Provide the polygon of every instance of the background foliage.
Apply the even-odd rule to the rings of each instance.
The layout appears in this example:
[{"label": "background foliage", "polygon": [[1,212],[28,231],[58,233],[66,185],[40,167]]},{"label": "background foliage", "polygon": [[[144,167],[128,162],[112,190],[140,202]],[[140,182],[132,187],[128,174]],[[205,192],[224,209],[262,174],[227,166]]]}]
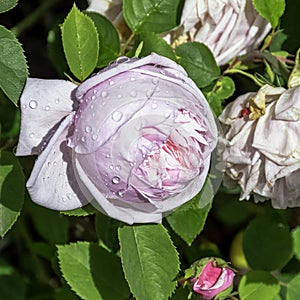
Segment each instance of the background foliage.
[{"label": "background foliage", "polygon": [[224,105],[242,93],[256,90],[265,83],[286,87],[293,65],[296,53],[300,46],[298,17],[300,6],[299,0],[253,0],[255,7],[273,25],[273,30],[259,52],[257,61],[249,63],[242,59],[233,65],[219,68],[207,47],[200,43],[186,43],[172,49],[159,34],[175,27],[180,19],[181,0],[124,0],[124,16],[130,30],[128,41],[121,41],[115,28],[106,18],[95,13],[84,13],[87,4],[84,0],[78,1],[38,0],[26,1],[0,0],[0,137],[0,258],[0,299],[68,299],[139,299],[143,300],[172,299],[188,299],[190,291],[177,283],[184,270],[199,258],[210,256],[222,257],[237,270],[233,299],[298,300],[300,296],[300,209],[274,210],[269,203],[255,204],[251,201],[239,202],[239,190],[228,190],[221,186],[216,195],[209,180],[199,195],[163,220],[163,224],[127,226],[87,207],[66,213],[51,211],[38,206],[31,202],[24,188],[34,162],[34,157],[16,158],[13,154],[18,138],[20,121],[20,112],[18,101],[28,74],[32,77],[47,78],[71,78],[76,81],[82,81],[120,55],[132,56],[136,52],[144,56],[154,51],[176,61],[184,67],[190,76],[203,91],[216,115],[220,114]]}]

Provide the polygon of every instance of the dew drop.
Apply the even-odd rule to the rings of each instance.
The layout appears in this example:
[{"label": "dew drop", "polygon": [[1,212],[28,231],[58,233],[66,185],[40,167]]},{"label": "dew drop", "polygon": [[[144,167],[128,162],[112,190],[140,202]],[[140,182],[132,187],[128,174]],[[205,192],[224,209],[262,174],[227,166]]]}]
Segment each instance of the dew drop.
[{"label": "dew drop", "polygon": [[51,166],[51,162],[50,161],[46,164],[50,167]]},{"label": "dew drop", "polygon": [[123,96],[119,94],[120,95],[117,95],[118,100],[119,99]]},{"label": "dew drop", "polygon": [[92,91],[94,92],[92,93],[97,94],[97,90],[96,89]]},{"label": "dew drop", "polygon": [[60,100],[58,99],[56,99],[55,102],[57,104],[59,104]]},{"label": "dew drop", "polygon": [[66,202],[66,198],[64,197],[61,198],[63,202]]},{"label": "dew drop", "polygon": [[112,179],[112,183],[114,184],[118,184],[120,182],[120,178],[118,176],[114,176]]},{"label": "dew drop", "polygon": [[158,105],[156,103],[152,103],[151,106],[152,109],[157,109]]},{"label": "dew drop", "polygon": [[158,78],[153,78],[152,83],[156,85],[157,85],[158,81]]},{"label": "dew drop", "polygon": [[55,162],[54,160],[53,165],[56,166],[57,164],[56,160]]},{"label": "dew drop", "polygon": [[34,133],[32,131],[29,135],[30,138],[34,138]]},{"label": "dew drop", "polygon": [[110,154],[106,154],[105,156],[106,158],[110,158]]},{"label": "dew drop", "polygon": [[26,103],[25,105],[24,103],[22,106],[23,109],[26,109],[27,107]]},{"label": "dew drop", "polygon": [[122,119],[123,115],[123,113],[118,111],[115,111],[112,115],[112,119],[117,122],[118,122]]},{"label": "dew drop", "polygon": [[110,81],[109,82],[110,87],[111,86],[115,84],[116,83],[112,80]]},{"label": "dew drop", "polygon": [[94,105],[91,105],[90,108],[92,111],[94,107]]},{"label": "dew drop", "polygon": [[108,167],[112,170],[114,168],[113,165],[111,165]]},{"label": "dew drop", "polygon": [[118,164],[115,168],[116,171],[120,171],[121,170],[121,166],[119,165]]},{"label": "dew drop", "polygon": [[92,141],[93,139],[94,141],[97,140],[98,136],[99,135],[94,134],[92,137]]},{"label": "dew drop", "polygon": [[92,131],[92,127],[90,126],[86,126],[85,129],[86,134],[87,133],[91,133]]},{"label": "dew drop", "polygon": [[131,77],[130,79],[131,81],[135,81],[137,79],[135,77]]},{"label": "dew drop", "polygon": [[36,109],[38,105],[37,102],[38,101],[32,100],[29,102],[29,107],[33,109]]},{"label": "dew drop", "polygon": [[153,94],[153,90],[148,90],[146,93],[147,98],[150,98]]},{"label": "dew drop", "polygon": [[82,143],[83,142],[87,141],[86,140],[86,139],[83,135],[81,138]]},{"label": "dew drop", "polygon": [[105,91],[104,90],[101,94],[101,98],[102,97],[104,98],[108,96],[108,93]]},{"label": "dew drop", "polygon": [[135,91],[131,91],[130,95],[133,97],[136,97],[137,96],[137,92]]},{"label": "dew drop", "polygon": [[123,197],[126,191],[125,189],[122,189],[118,191],[117,194],[119,197]]},{"label": "dew drop", "polygon": [[50,110],[50,108],[47,104],[47,106],[45,106],[45,110],[48,111]]},{"label": "dew drop", "polygon": [[68,193],[67,196],[67,197],[70,201],[72,198],[72,194]]},{"label": "dew drop", "polygon": [[94,100],[96,99],[96,96],[92,96],[91,99]]}]

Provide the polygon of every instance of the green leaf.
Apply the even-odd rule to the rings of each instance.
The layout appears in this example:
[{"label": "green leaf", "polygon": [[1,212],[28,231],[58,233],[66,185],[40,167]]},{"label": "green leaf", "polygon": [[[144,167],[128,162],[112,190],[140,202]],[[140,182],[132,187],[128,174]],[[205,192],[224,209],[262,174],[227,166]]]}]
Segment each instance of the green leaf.
[{"label": "green leaf", "polygon": [[188,74],[195,82],[200,89],[212,83],[220,74],[220,70],[216,63],[212,53],[204,44],[196,42],[189,42],[180,45],[176,49],[177,61],[184,67]]},{"label": "green leaf", "polygon": [[100,68],[106,66],[110,62],[118,57],[120,53],[120,43],[119,36],[117,31],[111,22],[103,16],[97,13],[93,12],[85,12],[93,21],[96,27],[99,37],[99,54],[98,58],[97,67]]},{"label": "green leaf", "polygon": [[96,208],[90,204],[88,204],[84,206],[79,208],[67,211],[61,211],[60,213],[64,215],[71,216],[83,217],[94,214],[99,211]]},{"label": "green leaf", "polygon": [[300,298],[300,288],[299,290],[300,282],[300,274],[297,274],[287,285],[287,289],[286,300],[299,300]]},{"label": "green leaf", "polygon": [[129,298],[129,292],[128,287],[123,275],[120,261],[118,257],[113,254],[108,252],[95,244],[86,242],[80,242],[62,246],[57,246],[58,250],[58,257],[61,270],[63,276],[74,291],[82,298],[86,300],[92,300],[96,299],[103,300],[124,300]]},{"label": "green leaf", "polygon": [[137,42],[139,45],[142,41],[143,42],[143,46],[139,56],[142,57],[149,55],[153,52],[154,52],[160,55],[170,58],[170,59],[175,60],[175,55],[172,48],[171,47],[165,40],[153,32],[143,32],[145,33],[141,33],[138,37]]},{"label": "green leaf", "polygon": [[79,11],[75,4],[74,5],[64,22],[61,29],[62,33],[63,48],[66,56],[67,61],[71,71],[78,79],[82,81],[90,75],[96,66],[98,60],[99,42],[97,30],[91,18]]},{"label": "green leaf", "polygon": [[[69,222],[68,218],[62,215],[58,212],[40,206],[30,201],[30,206],[31,216],[34,224],[37,231],[44,239],[44,240],[48,241],[53,244],[59,244],[66,243],[68,240],[69,226]],[[48,225],[51,224],[51,226]]]},{"label": "green leaf", "polygon": [[285,9],[285,0],[267,0],[269,1],[263,0],[252,0],[253,4],[255,8],[259,13],[259,14],[270,22],[273,28],[275,28],[278,24],[280,18],[283,14]]},{"label": "green leaf", "polygon": [[25,183],[22,168],[17,159],[12,153],[8,152],[2,152],[0,159],[0,235],[3,239],[3,237],[16,221],[20,213],[23,204],[25,188]]},{"label": "green leaf", "polygon": [[[212,201],[214,196],[213,188],[210,180],[207,180],[205,184],[200,193],[191,200],[180,207],[167,217],[167,221],[175,232],[190,246],[194,240],[201,232],[205,224],[206,219],[212,205]],[[200,203],[204,203],[207,204],[203,207]]]},{"label": "green leaf", "polygon": [[122,265],[131,290],[136,299],[148,300],[167,299],[172,293],[176,286],[176,278],[179,268],[178,254],[165,228],[160,224],[147,224],[149,225],[125,226],[119,229],[119,236]]},{"label": "green leaf", "polygon": [[26,61],[21,44],[18,41],[13,33],[2,26],[0,26],[0,84],[0,88],[16,106],[22,91],[24,85],[28,75],[27,65]]},{"label": "green leaf", "polygon": [[243,244],[245,255],[250,267],[254,269],[260,269],[270,271],[284,267],[291,258],[293,254],[293,241],[288,226],[270,216],[266,216],[264,217],[259,217],[250,222],[244,233],[244,240]]},{"label": "green leaf", "polygon": [[178,14],[181,7],[181,0],[123,0],[123,11],[124,17],[127,23],[131,30],[135,33],[139,33],[145,31],[149,31],[159,33],[165,32],[177,26]]},{"label": "green leaf", "polygon": [[258,271],[254,270],[256,271],[251,271],[244,275],[241,280],[238,289],[239,295],[241,300],[256,300],[260,299],[267,300],[272,300],[279,294],[280,290],[280,285],[276,279],[269,273],[264,271]]},{"label": "green leaf", "polygon": [[292,233],[294,249],[294,253],[297,259],[300,261],[300,226],[296,228],[295,228]]},{"label": "green leaf", "polygon": [[95,227],[97,235],[100,241],[102,241],[105,245],[107,247],[114,252],[115,252],[119,249],[118,234],[118,229],[120,222],[116,220],[101,213],[97,213],[95,217]]},{"label": "green leaf", "polygon": [[233,95],[233,94],[235,90],[235,86],[234,82],[231,78],[227,76],[222,76],[216,83],[211,90],[205,93],[204,91],[204,93],[210,105],[216,116],[219,116],[222,112],[223,108],[222,105],[223,101]]},{"label": "green leaf", "polygon": [[10,10],[16,6],[18,1],[16,0],[0,0],[0,13],[2,13]]}]

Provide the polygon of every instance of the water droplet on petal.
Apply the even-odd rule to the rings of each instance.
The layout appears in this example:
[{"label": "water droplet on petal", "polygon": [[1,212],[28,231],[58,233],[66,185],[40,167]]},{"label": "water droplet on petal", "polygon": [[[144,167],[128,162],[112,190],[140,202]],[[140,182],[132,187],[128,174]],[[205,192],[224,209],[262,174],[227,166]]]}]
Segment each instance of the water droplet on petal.
[{"label": "water droplet on petal", "polygon": [[32,100],[29,102],[29,107],[33,109],[36,109],[38,105],[37,102],[38,101]]},{"label": "water droplet on petal", "polygon": [[56,160],[55,162],[54,160],[53,165],[56,166],[57,164]]},{"label": "water droplet on petal", "polygon": [[157,78],[153,78],[152,83],[156,85],[158,83],[159,79]]},{"label": "water droplet on petal", "polygon": [[116,171],[120,171],[121,170],[121,166],[119,165],[118,164],[115,168]]},{"label": "water droplet on petal", "polygon": [[118,184],[120,182],[120,178],[118,176],[114,176],[112,179],[112,183],[114,184]]},{"label": "water droplet on petal", "polygon": [[82,142],[85,142],[86,140],[85,136],[82,136],[81,139]]},{"label": "water droplet on petal", "polygon": [[67,196],[67,197],[70,201],[72,198],[72,194],[68,193]]},{"label": "water droplet on petal", "polygon": [[110,87],[111,86],[115,84],[116,83],[112,80],[110,81],[109,82]]},{"label": "water droplet on petal", "polygon": [[25,105],[24,103],[22,106],[23,109],[26,109],[27,107],[26,103]]},{"label": "water droplet on petal", "polygon": [[94,141],[97,140],[98,136],[99,135],[94,134],[92,137],[92,141],[93,139]]},{"label": "water droplet on petal", "polygon": [[108,167],[112,170],[114,168],[113,165],[111,165]]},{"label": "water droplet on petal", "polygon": [[51,162],[50,161],[46,164],[50,167],[51,166]]},{"label": "water droplet on petal", "polygon": [[94,92],[92,93],[97,94],[97,90],[96,89],[92,91]]},{"label": "water droplet on petal", "polygon": [[61,198],[63,202],[66,202],[66,198],[64,197]]},{"label": "water droplet on petal", "polygon": [[87,133],[91,133],[92,131],[92,127],[90,126],[86,126],[85,129],[86,134]]},{"label": "water droplet on petal", "polygon": [[118,100],[119,99],[123,96],[119,94],[120,95],[117,95]]},{"label": "water droplet on petal", "polygon": [[135,81],[137,79],[135,77],[131,77],[130,79],[131,81]]},{"label": "water droplet on petal", "polygon": [[110,154],[106,154],[105,156],[106,158],[110,158]]},{"label": "water droplet on petal", "polygon": [[122,189],[118,191],[117,194],[119,197],[123,197],[126,191],[125,189]]},{"label": "water droplet on petal", "polygon": [[32,131],[29,135],[30,138],[34,138],[34,133]]},{"label": "water droplet on petal", "polygon": [[92,96],[91,99],[94,100],[96,99],[96,96]]},{"label": "water droplet on petal", "polygon": [[105,91],[104,90],[101,94],[101,98],[102,97],[104,98],[108,96],[108,93]]},{"label": "water droplet on petal", "polygon": [[51,108],[48,106],[49,105],[45,106],[45,110],[47,111]]},{"label": "water droplet on petal", "polygon": [[152,109],[157,109],[158,105],[156,103],[152,103],[151,106]]},{"label": "water droplet on petal", "polygon": [[123,116],[123,113],[118,111],[115,111],[112,116],[112,119],[117,122],[121,120]]},{"label": "water droplet on petal", "polygon": [[131,91],[130,95],[133,97],[136,97],[137,96],[137,92],[135,91]]},{"label": "water droplet on petal", "polygon": [[149,90],[146,92],[146,96],[149,98],[152,96],[154,91],[153,90]]}]

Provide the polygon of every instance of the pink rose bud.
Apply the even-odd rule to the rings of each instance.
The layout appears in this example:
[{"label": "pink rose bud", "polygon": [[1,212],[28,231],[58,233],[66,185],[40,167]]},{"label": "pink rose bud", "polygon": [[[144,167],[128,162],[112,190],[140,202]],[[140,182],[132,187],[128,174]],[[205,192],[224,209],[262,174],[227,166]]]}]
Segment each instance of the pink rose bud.
[{"label": "pink rose bud", "polygon": [[227,263],[220,258],[216,259],[209,259],[205,258],[200,260],[193,264],[191,268],[186,271],[186,277],[190,275],[192,271],[194,272],[193,276],[189,278],[189,281],[192,286],[193,291],[199,295],[201,299],[206,300],[212,299],[218,295],[222,293],[222,297],[230,294],[233,285],[233,281],[235,274],[233,270],[229,268]]},{"label": "pink rose bud", "polygon": [[38,158],[28,182],[27,187],[33,201],[51,209],[66,210],[77,208],[90,202],[101,211],[112,217],[128,223],[161,222],[163,215],[191,199],[201,190],[209,169],[211,154],[217,143],[217,130],[213,115],[202,93],[179,65],[164,57],[153,54],[142,59],[121,58],[104,70],[77,86],[70,82],[58,80],[29,79],[21,98],[22,116],[21,133],[16,155],[39,154]]},{"label": "pink rose bud", "polygon": [[299,142],[300,130],[300,88],[296,87],[286,90],[282,88],[276,88],[266,85],[256,93],[248,93],[240,96],[226,107],[219,118],[223,129],[223,135],[220,139],[218,154],[220,162],[217,166],[225,172],[224,181],[225,186],[232,188],[238,184],[241,188],[240,200],[249,199],[252,194],[256,202],[271,199],[274,208],[300,207],[300,187],[299,183],[300,169],[300,146]]},{"label": "pink rose bud", "polygon": [[188,40],[202,42],[208,46],[214,55],[218,64],[221,65],[225,64],[236,56],[243,55],[254,49],[256,49],[271,29],[271,25],[256,12],[252,4],[252,0],[217,0],[213,1],[195,0],[186,0],[184,6],[181,21],[183,34],[185,34]]}]

